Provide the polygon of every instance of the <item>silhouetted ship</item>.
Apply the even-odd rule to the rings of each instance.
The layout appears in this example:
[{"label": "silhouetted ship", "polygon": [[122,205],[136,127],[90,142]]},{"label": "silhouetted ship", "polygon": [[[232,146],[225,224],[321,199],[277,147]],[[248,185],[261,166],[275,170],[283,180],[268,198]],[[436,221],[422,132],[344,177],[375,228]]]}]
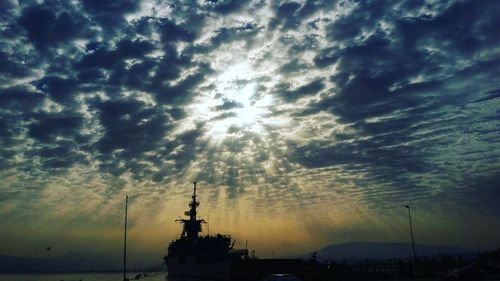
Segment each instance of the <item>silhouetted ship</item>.
[{"label": "silhouetted ship", "polygon": [[189,204],[190,209],[184,213],[190,218],[176,220],[184,225],[180,238],[171,242],[168,247],[168,252],[164,259],[167,266],[168,280],[194,280],[198,279],[207,280],[228,280],[249,281],[258,280],[272,273],[289,273],[297,275],[303,280],[316,280],[317,276],[326,270],[326,265],[317,262],[315,255],[311,261],[303,261],[299,259],[258,259],[253,250],[250,257],[247,249],[233,249],[234,243],[229,235],[220,235],[222,234],[199,236],[202,231],[202,225],[206,221],[197,218],[197,208],[199,204],[196,198],[196,182],[194,182],[194,189],[191,202]]},{"label": "silhouetted ship", "polygon": [[167,267],[169,280],[181,280],[195,278],[218,280],[230,280],[232,271],[234,264],[249,256],[247,249],[241,250],[237,250],[233,249],[234,243],[231,243],[231,236],[222,234],[201,236],[199,234],[202,230],[202,224],[205,220],[197,218],[197,208],[200,204],[196,199],[196,182],[194,182],[194,190],[192,196],[192,200],[189,204],[190,209],[184,213],[190,219],[182,219],[176,220],[183,224],[183,229],[180,238],[171,242],[168,247],[168,254],[164,257]]}]

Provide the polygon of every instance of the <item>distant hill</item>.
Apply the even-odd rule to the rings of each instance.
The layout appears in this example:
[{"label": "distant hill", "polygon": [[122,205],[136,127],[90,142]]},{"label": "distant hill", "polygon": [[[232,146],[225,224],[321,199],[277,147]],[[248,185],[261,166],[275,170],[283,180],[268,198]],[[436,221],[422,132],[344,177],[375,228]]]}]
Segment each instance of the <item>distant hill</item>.
[{"label": "distant hill", "polygon": [[86,271],[99,271],[118,270],[121,268],[119,262],[110,261],[103,257],[99,258],[93,257],[87,257],[80,255],[70,255],[48,258],[21,257],[0,255],[0,272],[63,272]]},{"label": "distant hill", "polygon": [[[31,272],[35,273],[46,272],[83,272],[116,271],[121,271],[123,267],[122,259],[101,254],[85,253],[77,253],[73,252],[62,256],[47,258],[21,257],[0,255],[0,272],[6,272],[27,273]],[[153,267],[149,264],[137,264],[132,262],[128,265],[130,270],[144,270]]]},{"label": "distant hill", "polygon": [[[376,259],[386,259],[397,258],[404,259],[413,257],[412,247],[411,243],[385,243],[363,242],[348,242],[350,243],[336,244],[327,246],[316,251],[319,259],[324,260],[330,259],[338,261],[343,260],[353,261],[353,260]],[[458,247],[415,244],[417,256],[421,257],[425,256],[429,257],[443,254],[452,255],[469,255],[473,252],[469,249]],[[305,255],[301,257],[307,257]]]}]

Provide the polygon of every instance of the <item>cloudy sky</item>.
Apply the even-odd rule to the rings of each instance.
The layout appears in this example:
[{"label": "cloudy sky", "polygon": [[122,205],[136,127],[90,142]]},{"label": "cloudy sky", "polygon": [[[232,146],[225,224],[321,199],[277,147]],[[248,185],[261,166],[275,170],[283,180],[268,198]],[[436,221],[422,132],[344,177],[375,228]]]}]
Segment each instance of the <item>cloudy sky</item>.
[{"label": "cloudy sky", "polygon": [[354,241],[410,241],[406,203],[412,206],[416,242],[489,248],[500,247],[500,64],[499,1],[349,1],[140,1],[128,0],[33,1],[5,0],[0,2],[0,219],[0,255],[45,256],[48,244],[54,249],[49,255],[77,252],[121,253],[124,195],[129,195],[130,251],[160,258],[168,242],[180,234],[181,226],[173,221],[185,212],[194,181],[199,181],[200,215],[211,222],[203,230],[231,234],[242,248],[246,239],[259,256],[269,256],[273,248],[278,255],[311,251],[327,244]]}]

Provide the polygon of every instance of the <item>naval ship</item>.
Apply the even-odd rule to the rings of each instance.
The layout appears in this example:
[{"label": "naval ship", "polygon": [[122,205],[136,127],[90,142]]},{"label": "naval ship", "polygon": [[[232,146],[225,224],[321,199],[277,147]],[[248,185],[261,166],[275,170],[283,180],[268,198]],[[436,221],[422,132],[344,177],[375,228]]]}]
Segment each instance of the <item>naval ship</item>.
[{"label": "naval ship", "polygon": [[173,241],[169,244],[167,254],[164,258],[167,268],[168,276],[169,280],[189,280],[193,279],[224,280],[230,280],[234,277],[232,274],[236,263],[248,258],[248,249],[239,250],[233,249],[234,243],[231,243],[231,236],[219,234],[201,236],[202,225],[206,221],[197,217],[197,209],[200,204],[197,200],[196,187],[196,182],[194,182],[194,190],[189,205],[190,209],[184,213],[189,219],[181,219],[175,220],[183,225],[182,232],[179,238]]}]

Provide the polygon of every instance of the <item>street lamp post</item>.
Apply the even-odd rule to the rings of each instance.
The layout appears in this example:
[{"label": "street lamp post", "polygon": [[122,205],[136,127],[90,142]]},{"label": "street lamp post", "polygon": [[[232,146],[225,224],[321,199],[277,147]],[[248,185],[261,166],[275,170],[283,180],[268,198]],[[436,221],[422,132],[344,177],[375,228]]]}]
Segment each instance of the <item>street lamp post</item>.
[{"label": "street lamp post", "polygon": [[126,196],[125,201],[126,204],[125,209],[125,215],[124,234],[124,243],[123,266],[123,281],[127,281],[130,280],[126,278],[126,264],[127,266],[126,260],[127,252],[126,254],[127,244],[126,246],[127,238],[127,221],[128,203],[128,196]]},{"label": "street lamp post", "polygon": [[409,205],[405,205],[405,209],[406,208],[408,209],[408,213],[410,226],[410,230],[412,242],[413,253],[414,257],[415,265],[417,262],[417,258],[416,254],[414,238],[412,226],[411,214],[410,207]]}]

